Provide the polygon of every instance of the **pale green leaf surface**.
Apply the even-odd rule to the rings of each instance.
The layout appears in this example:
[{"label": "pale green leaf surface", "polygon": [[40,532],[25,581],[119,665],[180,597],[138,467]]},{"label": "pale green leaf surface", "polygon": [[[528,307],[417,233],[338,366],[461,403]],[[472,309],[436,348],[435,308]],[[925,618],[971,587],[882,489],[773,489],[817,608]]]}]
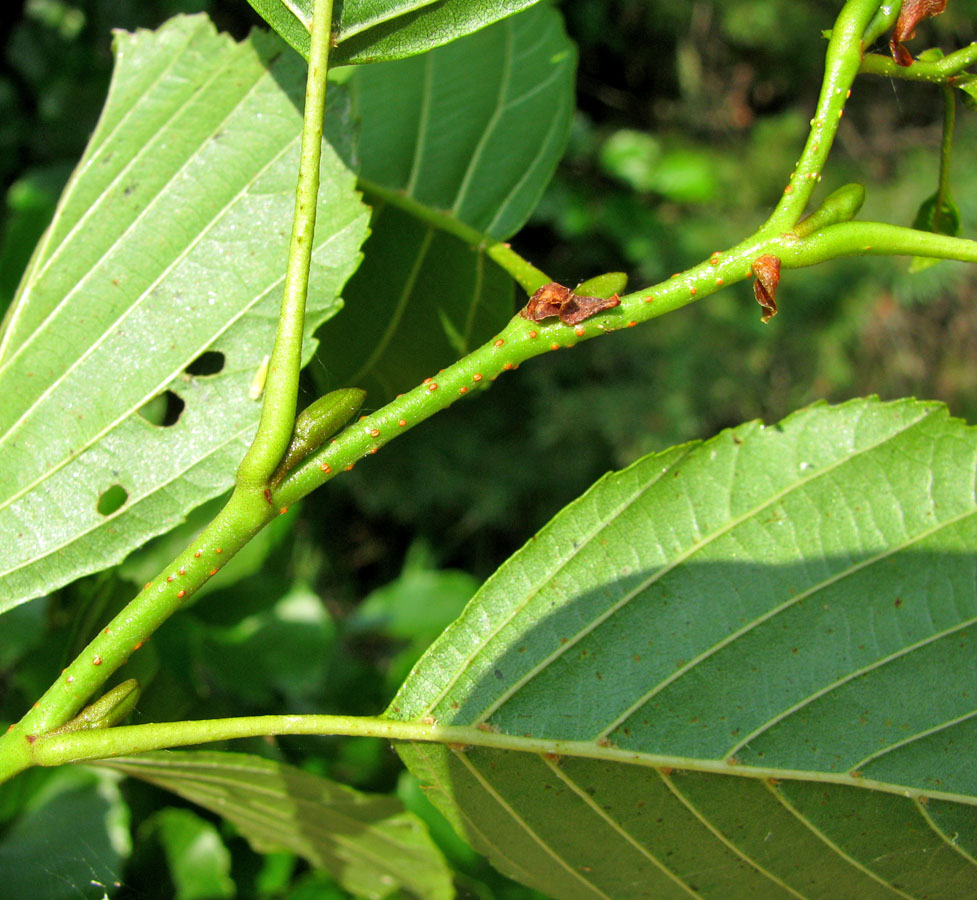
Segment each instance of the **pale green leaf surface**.
[{"label": "pale green leaf surface", "polygon": [[528,218],[553,172],[566,144],[574,103],[575,51],[564,30],[559,14],[546,3],[478,33],[420,57],[358,69],[349,82],[360,124],[361,177],[389,189],[400,191],[424,206],[447,213],[475,229],[502,240],[516,232]]},{"label": "pale green leaf surface", "polygon": [[450,872],[422,822],[404,809],[398,800],[384,795],[369,795],[282,763],[246,754],[184,751],[145,754],[106,761],[102,764],[162,787],[225,817],[236,826],[259,852],[288,849],[329,872],[356,897],[382,898],[401,888],[425,900],[449,900],[454,896]]},{"label": "pale green leaf surface", "polygon": [[[333,36],[334,48],[330,55],[330,64],[366,63],[397,59],[422,53],[476,31],[535,4],[539,0],[344,0],[334,5]],[[308,57],[313,0],[249,0],[254,9],[294,48],[304,57]]]},{"label": "pale green leaf surface", "polygon": [[[104,114],[22,283],[0,350],[0,611],[123,558],[129,551],[176,524],[195,506],[227,489],[257,422],[260,405],[248,396],[253,376],[273,343],[294,197],[305,65],[274,38],[260,33],[240,44],[216,33],[206,17],[181,17],[152,32],[117,35],[117,65]],[[327,145],[324,156],[308,315],[311,328],[336,312],[340,288],[355,267],[368,222],[348,168]],[[175,425],[161,428],[139,415],[141,406],[168,390],[185,405]],[[332,134],[349,126],[342,89],[332,89],[327,126]],[[115,484],[127,492],[125,505],[107,516],[97,510],[100,495]],[[207,350],[221,355],[219,373],[190,375],[186,369]],[[315,347],[311,339],[303,352],[307,360]]]},{"label": "pale green leaf surface", "polygon": [[[404,758],[462,832],[503,870],[555,897],[877,898],[972,898],[977,869],[977,434],[933,403],[866,401],[804,409],[775,427],[749,423],[702,443],[673,448],[602,479],[501,568],[414,669],[386,715],[488,729],[483,745],[460,751],[433,744],[402,745]],[[495,731],[517,737],[509,750],[491,746]]]}]

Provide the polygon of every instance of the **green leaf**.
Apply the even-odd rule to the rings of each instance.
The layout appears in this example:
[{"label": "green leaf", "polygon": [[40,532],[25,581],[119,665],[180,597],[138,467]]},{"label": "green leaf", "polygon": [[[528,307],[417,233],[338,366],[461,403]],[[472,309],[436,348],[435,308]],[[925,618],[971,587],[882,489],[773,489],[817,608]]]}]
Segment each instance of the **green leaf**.
[{"label": "green leaf", "polygon": [[961,228],[960,210],[950,196],[945,196],[938,212],[937,208],[938,192],[924,200],[917,212],[912,225],[915,229],[953,236],[959,236]]},{"label": "green leaf", "polygon": [[368,408],[375,408],[472,350],[505,325],[513,313],[513,287],[511,278],[483,254],[450,235],[420,223],[396,207],[383,207],[374,213],[365,262],[343,291],[348,305],[343,315],[318,335],[320,345],[315,366],[310,369],[321,393],[347,384],[366,388]]},{"label": "green leaf", "polygon": [[[961,217],[959,209],[950,196],[945,195],[938,211],[939,191],[924,200],[918,210],[912,227],[919,230],[959,237],[961,229]],[[940,260],[924,257],[914,257],[910,265],[909,271],[913,273],[925,270],[937,264]]]},{"label": "green leaf", "polygon": [[171,878],[176,889],[175,900],[219,900],[236,896],[236,886],[230,875],[231,862],[230,853],[214,826],[190,810],[185,809],[165,808],[154,814],[143,826],[142,830],[152,829],[156,834],[166,854]]},{"label": "green leaf", "polygon": [[31,170],[17,180],[9,189],[4,217],[6,221],[0,237],[0,318],[13,298],[22,273],[28,262],[30,250],[42,235],[54,212],[56,201],[71,170],[63,164]]},{"label": "green leaf", "polygon": [[469,727],[473,745],[464,752],[436,744],[403,744],[400,752],[436,802],[467,838],[506,873],[555,897],[859,898],[908,897],[970,898],[977,877],[977,566],[977,434],[936,404],[858,400],[838,407],[814,406],[770,428],[754,422],[647,458],[602,480],[563,512],[497,572],[414,669],[386,715]]},{"label": "green leaf", "polygon": [[289,850],[331,873],[347,890],[359,897],[382,898],[401,888],[417,896],[434,900],[449,900],[454,896],[450,873],[422,823],[392,797],[364,794],[329,780],[277,762],[245,754],[184,751],[146,754],[107,761],[102,764],[162,787],[225,817],[245,835],[257,851]]},{"label": "green leaf", "polygon": [[[335,5],[333,27],[334,50],[330,53],[330,64],[366,63],[397,59],[422,53],[476,31],[535,4],[539,0],[344,0]],[[312,13],[315,0],[248,0],[260,16],[304,57],[308,58]]]},{"label": "green leaf", "polygon": [[511,236],[523,225],[537,203],[566,145],[573,108],[576,54],[557,12],[545,4],[421,57],[359,69],[348,82],[360,124],[361,178],[398,192],[428,208],[451,215],[468,226],[501,240]]},{"label": "green leaf", "polygon": [[473,229],[503,240],[522,226],[536,204],[564,149],[572,111],[575,52],[554,9],[543,5],[419,58],[359,68],[348,82],[360,123],[361,182],[370,196],[371,188],[397,192],[403,204],[377,203],[366,260],[345,291],[349,309],[320,336],[322,344],[313,372],[322,391],[353,384],[366,388],[370,405],[381,404],[477,346],[505,325],[513,313],[511,278],[475,248],[421,221],[427,214],[446,215]]},{"label": "green leaf", "polygon": [[961,79],[957,84],[961,92],[963,105],[967,108],[973,110],[977,110],[977,76],[967,76],[967,80]]},{"label": "green leaf", "polygon": [[[276,39],[259,33],[239,45],[217,32],[205,17],[180,17],[153,31],[116,37],[116,70],[102,119],[29,266],[0,346],[0,611],[123,558],[129,551],[181,521],[190,509],[227,489],[257,421],[260,405],[248,397],[252,377],[273,343],[294,195],[305,66]],[[308,317],[313,328],[338,309],[337,295],[358,261],[358,250],[367,230],[366,212],[355,193],[353,176],[333,150],[325,148]],[[333,135],[349,126],[342,89],[333,88],[327,126]],[[139,410],[159,396],[174,415],[158,424]],[[125,501],[114,511],[102,501],[117,485]]]},{"label": "green leaf", "polygon": [[0,872],[2,876],[2,897],[6,900],[102,900],[119,880],[121,866],[130,853],[129,813],[117,787],[118,777],[106,772],[97,773],[75,767],[62,767],[44,779],[43,787],[33,792],[28,809],[7,827],[0,842]]}]

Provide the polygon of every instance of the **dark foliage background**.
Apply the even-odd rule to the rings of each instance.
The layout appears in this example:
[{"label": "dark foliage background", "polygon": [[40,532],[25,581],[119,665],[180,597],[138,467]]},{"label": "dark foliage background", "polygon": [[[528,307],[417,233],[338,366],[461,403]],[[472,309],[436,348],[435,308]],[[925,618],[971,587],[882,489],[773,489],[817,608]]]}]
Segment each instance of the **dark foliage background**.
[{"label": "dark foliage background", "polygon": [[[941,399],[958,415],[977,422],[977,275],[974,268],[947,262],[910,276],[906,261],[855,259],[786,275],[780,289],[781,313],[766,327],[746,282],[642,328],[533,361],[477,401],[461,404],[403,438],[274,525],[208,589],[209,597],[169,623],[127,673],[147,686],[136,721],[287,711],[374,714],[381,710],[412,663],[502,560],[601,474],[646,454],[757,416],[771,422],[806,404],[872,393]],[[533,219],[514,245],[557,280],[571,285],[606,270],[625,270],[632,290],[660,279],[734,243],[757,226],[775,203],[802,145],[819,85],[823,39],[841,3],[830,0],[566,0],[559,4],[580,50],[579,107],[566,157]],[[243,0],[23,0],[8,5],[0,36],[0,302],[2,312],[99,113],[111,70],[110,29],[155,26],[175,13],[204,11],[239,38],[258,21]],[[935,189],[941,113],[934,89],[861,78],[850,103],[821,191],[858,179],[869,189],[863,216],[910,224],[921,201]],[[0,716],[14,720],[101,623],[201,525],[207,509],[179,534],[158,540],[126,564],[5,615],[0,634]],[[260,859],[216,819],[217,834],[228,853],[224,888],[185,882],[170,842],[174,797],[128,782],[122,788],[136,843],[130,859],[118,865],[116,897],[192,897],[329,898],[346,896],[327,879],[286,855]],[[531,894],[494,874],[448,831],[382,742],[308,739],[234,747],[280,757],[362,788],[396,792],[429,820],[457,870],[461,896],[523,898]],[[953,182],[966,236],[977,233],[977,115],[960,111]],[[936,44],[949,51],[977,38],[977,0],[952,0],[948,13],[923,25],[913,50]],[[37,772],[0,791],[0,830],[8,828],[50,774]],[[97,888],[69,881],[67,896],[100,896]]]}]

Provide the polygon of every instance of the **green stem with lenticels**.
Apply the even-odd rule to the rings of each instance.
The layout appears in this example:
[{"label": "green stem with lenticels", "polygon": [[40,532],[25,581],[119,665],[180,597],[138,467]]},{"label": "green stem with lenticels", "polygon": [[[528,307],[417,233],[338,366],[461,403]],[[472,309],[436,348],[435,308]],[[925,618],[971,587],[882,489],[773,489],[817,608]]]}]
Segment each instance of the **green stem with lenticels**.
[{"label": "green stem with lenticels", "polygon": [[[342,430],[335,439],[313,451],[313,439],[292,462],[279,468],[293,434],[299,359],[314,218],[332,0],[316,0],[302,157],[282,321],[271,361],[259,434],[241,465],[237,487],[227,505],[193,543],[150,583],[88,646],[25,717],[0,739],[0,781],[32,765],[45,765],[250,734],[293,733],[371,734],[414,739],[418,724],[335,717],[265,717],[112,728],[118,708],[113,694],[87,708],[91,713],[74,720],[79,729],[58,733],[155,629],[275,515],[426,418],[482,388],[529,359],[651,320],[752,276],[758,257],[775,257],[784,271],[851,255],[906,255],[977,262],[977,242],[881,223],[851,221],[861,203],[861,189],[851,185],[836,191],[806,219],[800,220],[828,156],[852,81],[861,67],[866,29],[878,25],[879,0],[848,0],[831,34],[823,89],[802,157],[771,217],[749,238],[662,282],[622,297],[620,305],[570,327],[555,320],[537,323],[517,315],[490,341],[387,405]],[[418,217],[482,248],[530,293],[550,279],[507,247],[411,201],[376,185],[362,184],[368,193],[416,213]],[[356,391],[343,396],[344,409],[357,405]],[[323,414],[335,425],[340,417],[334,410]]]}]

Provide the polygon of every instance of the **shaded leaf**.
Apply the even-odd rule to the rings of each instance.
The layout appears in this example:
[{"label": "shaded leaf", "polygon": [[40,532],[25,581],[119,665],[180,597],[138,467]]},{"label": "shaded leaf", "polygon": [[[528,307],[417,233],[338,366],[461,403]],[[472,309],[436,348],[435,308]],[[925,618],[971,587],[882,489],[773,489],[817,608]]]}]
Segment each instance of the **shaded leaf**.
[{"label": "shaded leaf", "polygon": [[977,434],[934,404],[867,400],[803,410],[772,428],[750,422],[704,443],[674,447],[599,481],[502,567],[417,665],[387,712],[389,717],[480,727],[467,752],[432,744],[401,744],[402,756],[456,826],[506,873],[555,897],[915,897],[970,898],[977,875],[977,776],[972,749],[977,738]]},{"label": "shaded leaf", "polygon": [[[292,211],[305,65],[271,36],[258,34],[240,44],[216,33],[206,17],[179,17],[157,31],[116,36],[116,71],[102,119],[28,268],[0,346],[0,611],[123,558],[130,550],[179,522],[191,508],[227,489],[257,421],[260,405],[249,398],[250,380],[273,343]],[[325,151],[308,315],[313,328],[338,309],[337,294],[355,266],[368,223],[349,171],[329,147]],[[331,134],[349,127],[343,91],[332,89],[328,123]],[[140,409],[162,397],[163,417]],[[114,488],[123,503],[117,510],[105,504]]]},{"label": "shaded leaf", "polygon": [[187,809],[164,808],[153,815],[140,829],[144,833],[150,829],[154,831],[165,852],[175,890],[175,900],[219,900],[236,896],[235,881],[230,877],[231,861],[230,854],[215,826]]},{"label": "shaded leaf", "polygon": [[[949,195],[945,195],[942,203],[938,204],[939,195],[938,191],[923,201],[917,212],[912,227],[920,230],[953,236],[959,236],[961,229],[961,217],[959,208]],[[909,272],[918,272],[936,265],[940,260],[926,257],[914,257],[910,265]]]},{"label": "shaded leaf", "polygon": [[348,305],[342,316],[319,334],[318,364],[309,369],[321,393],[352,383],[367,390],[367,408],[376,408],[471,350],[506,324],[512,313],[513,284],[511,278],[483,254],[450,235],[424,225],[396,207],[383,206],[374,213],[365,262],[343,291]]},{"label": "shaded leaf", "polygon": [[[366,63],[397,59],[425,52],[473,32],[535,4],[539,0],[344,0],[334,6],[333,37],[334,48],[330,55],[330,64]],[[304,57],[308,57],[311,23],[314,0],[249,0],[252,6],[273,29]]]},{"label": "shaded leaf", "polygon": [[7,827],[0,842],[0,867],[3,900],[102,900],[119,879],[121,866],[132,851],[128,823],[129,813],[116,784],[118,776],[65,766],[45,778],[42,787],[34,791],[27,809]]},{"label": "shaded leaf", "polygon": [[427,213],[452,216],[467,226],[502,240],[524,224],[552,174],[565,145],[572,110],[575,54],[555,10],[543,5],[418,58],[360,68],[348,82],[360,123],[361,183],[368,192],[395,191],[406,199],[411,214],[378,200],[366,260],[345,291],[349,309],[320,336],[322,343],[314,373],[321,391],[352,384],[368,389],[368,404],[377,406],[473,349],[502,327],[513,314],[511,278],[475,248],[421,221]]},{"label": "shaded leaf", "polygon": [[574,104],[575,51],[555,10],[544,4],[422,57],[358,69],[348,83],[360,125],[361,178],[403,194],[432,210],[447,213],[480,232],[504,240],[522,226],[537,203],[564,149]]},{"label": "shaded leaf", "polygon": [[450,873],[422,823],[393,797],[364,794],[329,780],[277,762],[245,754],[183,751],[144,754],[105,761],[104,765],[162,787],[223,816],[241,831],[257,851],[289,850],[331,873],[347,890],[359,897],[382,898],[401,888],[421,898],[450,900],[453,895]]}]

